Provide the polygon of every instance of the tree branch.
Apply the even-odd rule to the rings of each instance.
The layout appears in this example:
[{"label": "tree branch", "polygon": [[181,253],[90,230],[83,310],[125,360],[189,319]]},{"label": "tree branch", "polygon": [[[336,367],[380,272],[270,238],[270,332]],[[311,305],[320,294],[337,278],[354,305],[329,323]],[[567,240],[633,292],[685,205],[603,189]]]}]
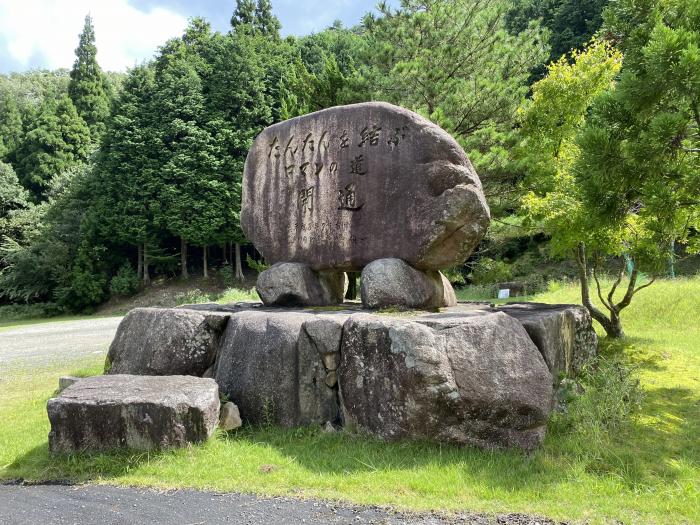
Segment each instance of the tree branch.
[{"label": "tree branch", "polygon": [[606,315],[592,304],[590,300],[590,294],[588,284],[588,273],[586,261],[585,243],[579,242],[576,252],[576,256],[579,267],[579,275],[581,287],[582,301],[583,306],[588,310],[592,318],[599,322],[604,328],[609,327],[610,322]]},{"label": "tree branch", "polygon": [[617,288],[621,282],[624,274],[624,261],[622,258],[619,273],[618,271],[618,276],[610,291],[608,295],[608,301],[610,305],[614,305],[614,294]]},{"label": "tree branch", "polygon": [[638,276],[638,270],[635,266],[630,276],[628,286],[625,295],[621,301],[615,305],[616,311],[619,312],[630,304],[633,296],[637,278]]},{"label": "tree branch", "polygon": [[601,287],[597,274],[596,264],[594,264],[592,270],[593,276],[596,284],[598,297],[602,304],[609,310],[611,310],[611,305],[607,303],[607,301],[603,298],[602,294]]},{"label": "tree branch", "polygon": [[645,288],[649,286],[655,282],[656,278],[657,277],[653,277],[649,282],[643,285],[642,285],[635,289],[632,295],[636,294],[636,293]]}]

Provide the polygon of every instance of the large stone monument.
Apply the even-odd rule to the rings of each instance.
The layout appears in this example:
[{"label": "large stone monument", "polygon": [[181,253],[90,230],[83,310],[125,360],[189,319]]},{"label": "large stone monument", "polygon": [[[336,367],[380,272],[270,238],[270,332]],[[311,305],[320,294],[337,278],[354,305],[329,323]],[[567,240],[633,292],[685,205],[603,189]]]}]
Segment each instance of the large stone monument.
[{"label": "large stone monument", "polygon": [[[143,446],[170,446],[205,439],[211,432],[211,394],[201,409],[189,383],[186,400],[207,416],[188,419],[171,408],[178,382],[162,381],[162,395],[133,376],[200,376],[201,388],[212,392],[212,378],[236,415],[236,423],[274,423],[284,426],[334,425],[386,439],[427,439],[486,447],[534,448],[542,441],[553,402],[554,384],[563,374],[573,376],[596,351],[597,340],[586,308],[572,305],[517,304],[500,307],[459,303],[440,269],[463,263],[486,232],[490,215],[477,177],[463,150],[446,132],[412,112],[381,102],[333,108],[271,126],[262,132],[252,146],[245,167],[241,221],[245,233],[272,266],[258,276],[257,289],[263,303],[195,305],[174,309],[134,309],[124,318],[109,350],[105,372],[116,379],[74,384],[49,403],[52,427],[52,449],[64,451],[142,444],[148,434],[157,436]],[[361,303],[345,303],[342,307],[318,308],[343,302],[347,271],[361,271]],[[98,417],[103,406],[121,432],[116,438],[105,432]],[[144,395],[132,396],[118,390],[136,385]],[[80,429],[79,413],[92,414]],[[109,390],[103,395],[94,390],[101,385]],[[398,305],[404,309],[370,310]],[[153,430],[144,422],[159,421]]]},{"label": "large stone monument", "polygon": [[[256,138],[247,158],[243,177],[242,230],[273,267],[259,277],[258,290],[265,305],[324,305],[342,302],[345,271],[359,271],[381,259],[403,260],[405,268],[396,264],[380,265],[382,279],[362,279],[372,285],[366,296],[383,295],[384,287],[406,289],[402,280],[409,279],[418,287],[437,288],[435,292],[414,294],[405,299],[391,294],[392,300],[411,307],[452,305],[450,284],[438,274],[439,270],[463,263],[486,233],[490,214],[477,175],[459,144],[445,131],[413,112],[385,103],[372,102],[332,108],[270,126]],[[365,306],[385,306],[381,296]]]}]

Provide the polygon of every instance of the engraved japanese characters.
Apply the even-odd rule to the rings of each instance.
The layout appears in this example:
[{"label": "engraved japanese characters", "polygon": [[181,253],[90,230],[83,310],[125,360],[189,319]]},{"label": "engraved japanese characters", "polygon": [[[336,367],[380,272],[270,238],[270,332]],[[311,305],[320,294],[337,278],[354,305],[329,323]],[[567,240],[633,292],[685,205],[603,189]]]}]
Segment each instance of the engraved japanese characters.
[{"label": "engraved japanese characters", "polygon": [[372,102],[331,108],[270,126],[256,138],[247,157],[243,181],[243,202],[241,220],[243,231],[269,263],[288,262],[304,263],[314,270],[359,271],[372,261],[385,258],[401,259],[419,270],[437,270],[463,263],[486,233],[490,218],[480,182],[465,153],[454,139],[442,129],[413,112],[385,103]]}]

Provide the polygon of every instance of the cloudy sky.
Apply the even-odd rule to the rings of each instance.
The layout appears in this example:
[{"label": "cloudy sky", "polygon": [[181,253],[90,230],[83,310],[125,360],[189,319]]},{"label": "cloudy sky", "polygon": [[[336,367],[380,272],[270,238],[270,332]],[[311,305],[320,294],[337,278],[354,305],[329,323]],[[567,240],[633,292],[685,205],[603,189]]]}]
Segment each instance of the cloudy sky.
[{"label": "cloudy sky", "polygon": [[[70,68],[74,59],[74,52],[85,14],[90,13],[94,20],[100,65],[107,70],[120,71],[151,57],[158,46],[171,37],[180,35],[190,16],[205,16],[217,30],[226,31],[236,0],[0,0],[0,73],[39,68]],[[373,9],[377,0],[272,0],[273,9],[282,22],[283,34],[301,35],[324,29],[338,18],[348,25],[356,24],[365,12]]]}]

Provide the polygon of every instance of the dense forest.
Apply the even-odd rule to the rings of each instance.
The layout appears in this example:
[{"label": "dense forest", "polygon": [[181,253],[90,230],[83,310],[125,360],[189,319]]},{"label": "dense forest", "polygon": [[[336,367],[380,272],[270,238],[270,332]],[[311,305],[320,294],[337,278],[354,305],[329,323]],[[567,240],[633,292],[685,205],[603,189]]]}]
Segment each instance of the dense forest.
[{"label": "dense forest", "polygon": [[599,294],[608,311],[595,319],[611,323],[637,290],[638,271],[651,275],[671,273],[678,255],[697,252],[700,213],[700,0],[403,0],[397,9],[381,4],[355,27],[334,26],[310,36],[282,38],[269,0],[237,0],[228,33],[215,32],[206,20],[194,17],[181,37],[164,42],[153,59],[124,73],[105,73],[98,66],[95,30],[87,16],[71,71],[35,71],[0,76],[0,303],[42,303],[54,311],[85,311],[114,295],[130,295],[159,275],[187,279],[193,272],[207,276],[211,268],[222,268],[231,279],[242,278],[245,255],[254,255],[239,227],[241,178],[246,154],[256,134],[274,122],[335,105],[382,99],[415,110],[449,131],[464,146],[483,182],[495,222],[490,235],[464,268],[448,269],[451,280],[485,283],[516,277],[544,283],[548,260],[557,262],[555,277],[569,272],[586,280],[601,271],[629,277],[623,304]]}]

